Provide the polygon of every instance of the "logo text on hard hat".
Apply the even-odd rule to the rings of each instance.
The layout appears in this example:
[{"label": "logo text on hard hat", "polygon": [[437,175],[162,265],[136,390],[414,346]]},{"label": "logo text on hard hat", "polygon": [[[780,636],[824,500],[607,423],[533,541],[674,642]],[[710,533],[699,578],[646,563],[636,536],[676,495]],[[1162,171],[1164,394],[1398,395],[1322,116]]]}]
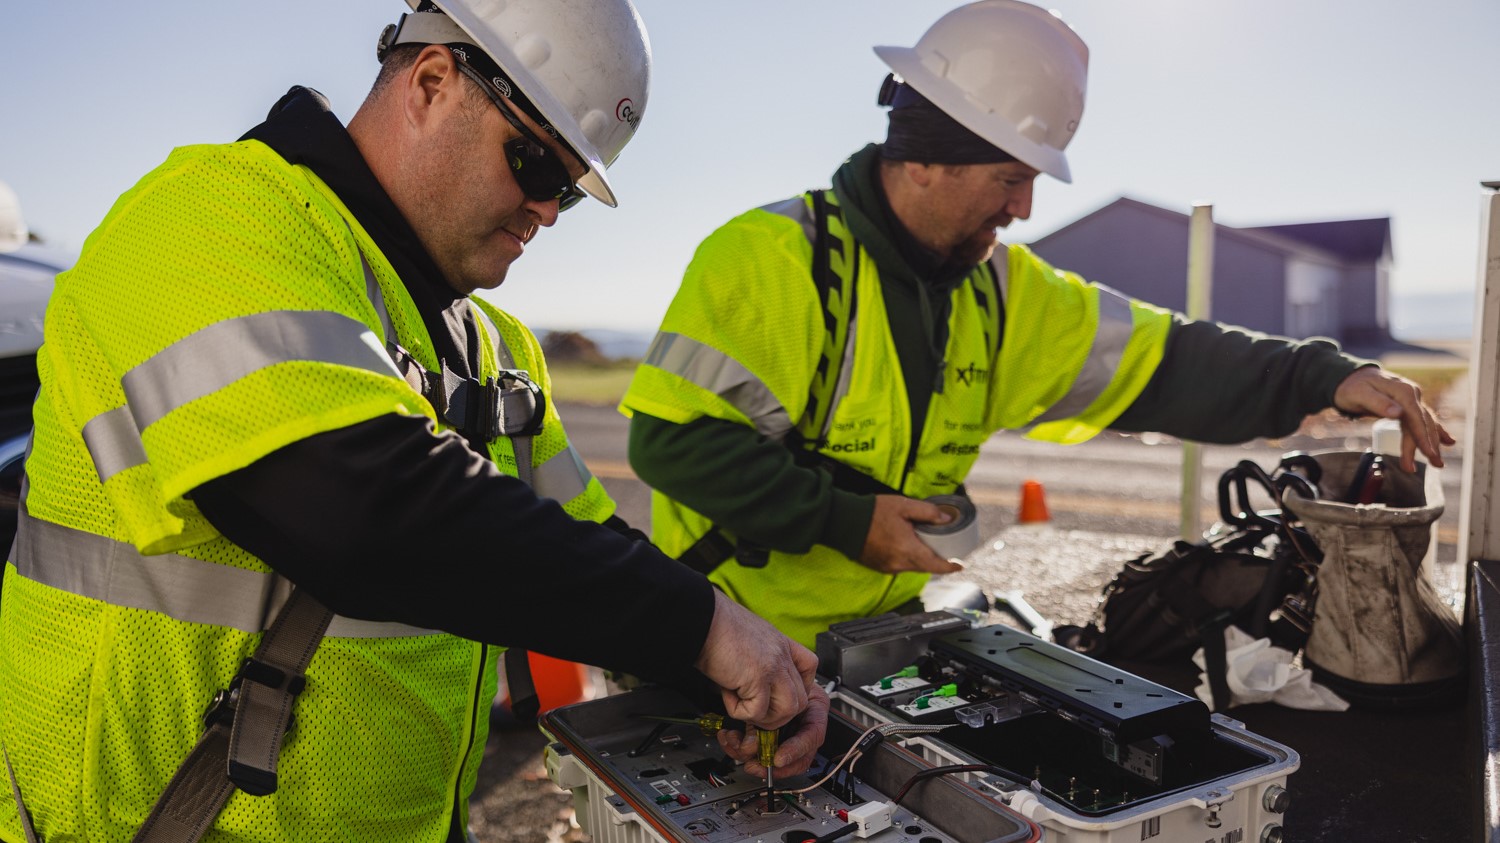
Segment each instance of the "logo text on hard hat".
[{"label": "logo text on hard hat", "polygon": [[628,123],[634,131],[638,126],[640,116],[635,110],[633,102],[630,98],[623,98],[617,103],[616,110],[616,116],[619,121]]}]

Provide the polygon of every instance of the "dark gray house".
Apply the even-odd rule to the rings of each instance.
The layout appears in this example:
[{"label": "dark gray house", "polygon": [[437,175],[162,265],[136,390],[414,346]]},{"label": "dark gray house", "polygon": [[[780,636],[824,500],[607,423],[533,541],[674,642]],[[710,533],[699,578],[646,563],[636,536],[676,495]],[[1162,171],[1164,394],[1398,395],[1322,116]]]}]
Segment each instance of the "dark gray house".
[{"label": "dark gray house", "polygon": [[[1333,338],[1354,354],[1375,354],[1401,345],[1389,333],[1388,302],[1389,269],[1392,259],[1389,217],[1241,228],[1216,223],[1211,310],[1213,319],[1263,332],[1300,338],[1321,336]],[[1185,309],[1190,215],[1123,197],[1029,244],[1048,262],[1141,299],[1178,311]]]}]

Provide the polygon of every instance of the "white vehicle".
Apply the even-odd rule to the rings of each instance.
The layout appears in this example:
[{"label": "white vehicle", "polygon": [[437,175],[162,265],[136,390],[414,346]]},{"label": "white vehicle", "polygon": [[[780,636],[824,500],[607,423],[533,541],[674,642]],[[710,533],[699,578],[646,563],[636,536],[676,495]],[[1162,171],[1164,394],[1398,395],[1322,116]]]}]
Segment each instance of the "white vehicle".
[{"label": "white vehicle", "polygon": [[55,276],[72,265],[71,257],[33,241],[21,216],[14,194],[0,181],[0,548],[8,552],[14,535],[23,459],[31,422],[31,410],[39,384],[36,368],[36,354],[42,343],[43,317]]}]

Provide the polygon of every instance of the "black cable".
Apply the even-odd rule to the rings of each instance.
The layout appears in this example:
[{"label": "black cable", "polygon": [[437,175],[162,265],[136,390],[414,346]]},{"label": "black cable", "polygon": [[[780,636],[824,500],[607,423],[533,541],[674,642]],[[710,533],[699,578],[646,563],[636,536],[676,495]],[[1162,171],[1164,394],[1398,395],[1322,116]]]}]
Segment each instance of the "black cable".
[{"label": "black cable", "polygon": [[925,779],[947,774],[969,772],[986,772],[1003,776],[1009,775],[1008,771],[990,765],[973,764],[969,765],[952,765],[936,767],[923,770],[916,773],[907,780],[892,800],[893,805],[898,804],[916,783]]},{"label": "black cable", "polygon": [[811,839],[805,843],[830,843],[843,837],[847,836],[857,830],[860,826],[856,823],[849,823],[849,824],[821,836]]},{"label": "black cable", "polygon": [[627,753],[628,757],[633,758],[638,757],[650,749],[672,724],[663,722],[656,725],[639,746]]}]

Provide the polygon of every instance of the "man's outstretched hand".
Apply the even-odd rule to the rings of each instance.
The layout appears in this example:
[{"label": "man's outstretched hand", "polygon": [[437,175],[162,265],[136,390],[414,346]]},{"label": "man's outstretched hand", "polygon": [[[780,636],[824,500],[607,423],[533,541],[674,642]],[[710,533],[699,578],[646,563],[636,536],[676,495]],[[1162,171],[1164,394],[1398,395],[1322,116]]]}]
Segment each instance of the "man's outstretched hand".
[{"label": "man's outstretched hand", "polygon": [[1400,466],[1408,472],[1416,471],[1415,454],[1419,450],[1434,467],[1444,466],[1440,447],[1453,445],[1457,442],[1438,421],[1434,412],[1422,401],[1420,388],[1410,380],[1375,366],[1368,366],[1356,370],[1345,378],[1337,387],[1334,398],[1335,407],[1344,413],[1399,419],[1402,432]]}]

